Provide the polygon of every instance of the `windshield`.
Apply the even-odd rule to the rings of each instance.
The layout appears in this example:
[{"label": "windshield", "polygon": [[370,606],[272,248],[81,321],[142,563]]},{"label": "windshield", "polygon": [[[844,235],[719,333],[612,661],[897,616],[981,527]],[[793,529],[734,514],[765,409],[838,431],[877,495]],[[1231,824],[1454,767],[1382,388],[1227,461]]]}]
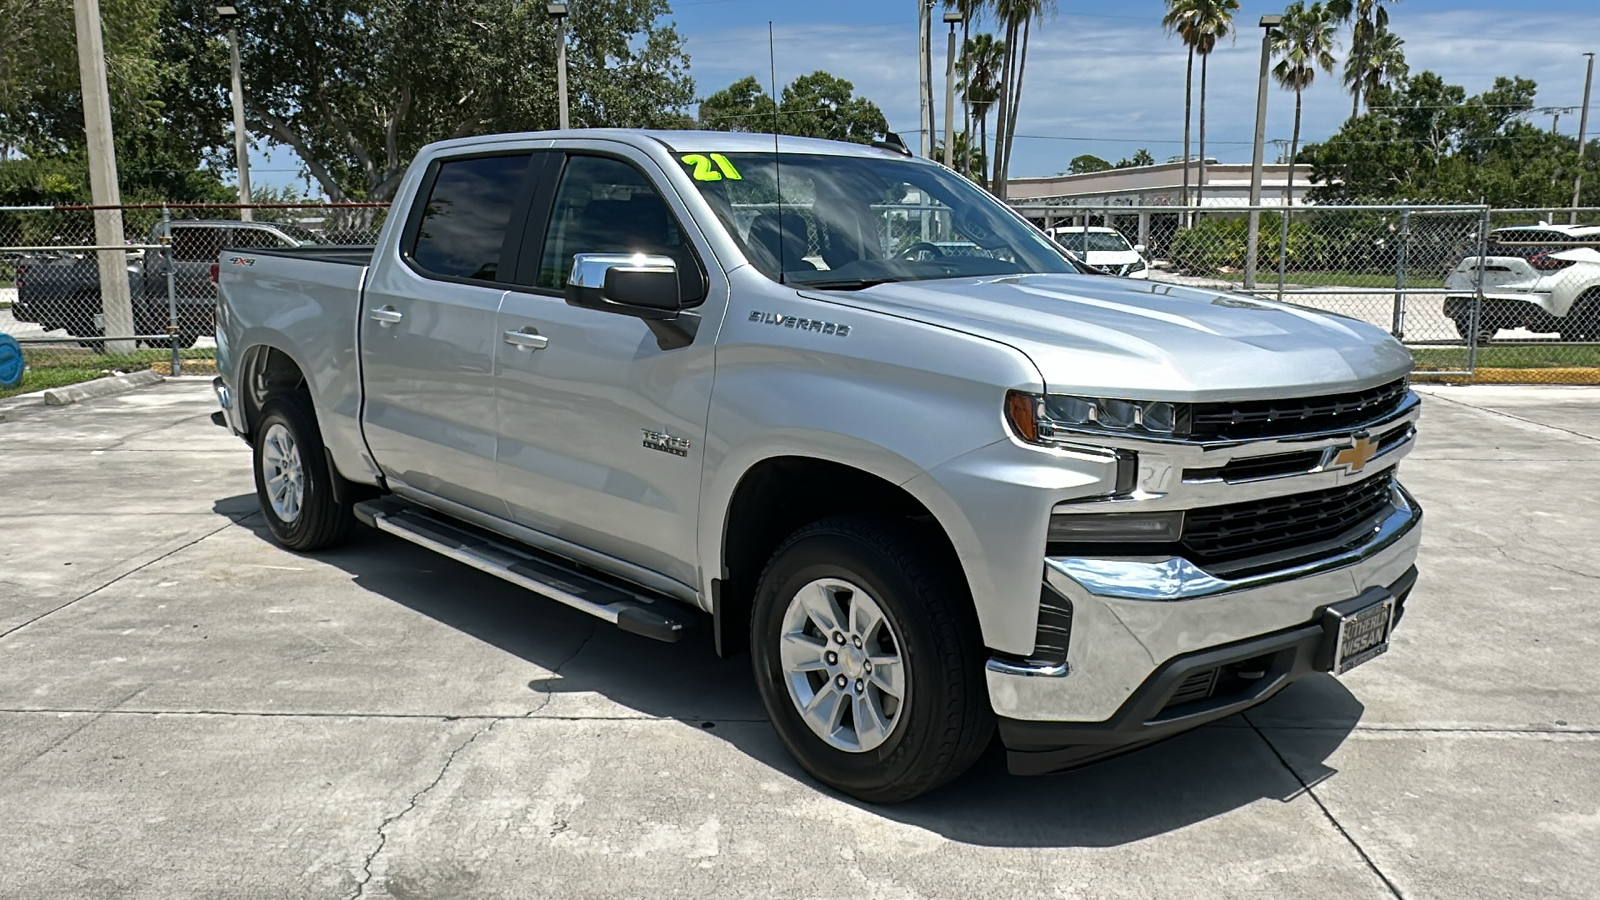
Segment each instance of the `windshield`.
[{"label": "windshield", "polygon": [[1057,229],[1055,233],[1057,242],[1072,251],[1080,253],[1087,252],[1125,252],[1132,249],[1129,243],[1120,233],[1088,232]]},{"label": "windshield", "polygon": [[971,182],[942,168],[907,160],[804,154],[739,153],[679,156],[728,232],[736,238],[752,264],[770,278],[794,285],[849,289],[887,282],[1029,273],[1071,273],[1080,271],[1044,235],[1021,221]]}]

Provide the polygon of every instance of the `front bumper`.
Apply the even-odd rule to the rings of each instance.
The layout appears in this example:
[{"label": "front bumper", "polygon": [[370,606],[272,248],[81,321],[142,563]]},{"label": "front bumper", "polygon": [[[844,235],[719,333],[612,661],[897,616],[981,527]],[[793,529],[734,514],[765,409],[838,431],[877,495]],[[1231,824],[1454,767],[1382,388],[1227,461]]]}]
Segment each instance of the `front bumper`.
[{"label": "front bumper", "polygon": [[[1182,560],[1139,561],[1048,558],[1045,570],[1045,586],[1071,603],[1071,633],[1065,665],[1035,668],[1003,659],[991,660],[986,671],[989,693],[1016,771],[1047,771],[1158,739],[1264,701],[1296,677],[1319,670],[1323,611],[1379,588],[1400,598],[1410,590],[1420,539],[1421,508],[1398,487],[1394,510],[1363,546],[1315,562],[1231,581],[1212,576]],[[1278,660],[1252,691],[1230,694],[1216,707],[1195,707],[1176,717],[1160,714],[1187,672],[1265,656]]]}]

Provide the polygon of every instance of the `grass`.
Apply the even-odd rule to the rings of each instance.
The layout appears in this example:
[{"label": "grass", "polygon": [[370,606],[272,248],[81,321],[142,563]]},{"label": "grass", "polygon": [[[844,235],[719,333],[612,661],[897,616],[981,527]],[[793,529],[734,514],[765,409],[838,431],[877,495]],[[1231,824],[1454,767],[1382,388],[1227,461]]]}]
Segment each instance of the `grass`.
[{"label": "grass", "polygon": [[[1286,286],[1364,288],[1394,290],[1395,280],[1393,273],[1360,273],[1345,271],[1317,271],[1301,272],[1289,271],[1286,275]],[[1408,272],[1405,281],[1406,289],[1444,289],[1442,276],[1436,277],[1416,272]],[[1276,269],[1257,271],[1257,290],[1276,288],[1277,280]],[[1243,271],[1218,272],[1217,277],[1235,283],[1243,283]]]},{"label": "grass", "polygon": [[[0,388],[0,398],[49,389],[87,381],[113,374],[150,369],[169,375],[171,351],[164,349],[141,350],[130,354],[98,354],[87,348],[63,345],[23,345],[26,367],[21,384],[13,388]],[[192,348],[180,351],[181,360],[194,360],[193,367],[186,363],[183,370],[185,374],[198,374],[204,371],[214,371],[213,349],[208,348]]]},{"label": "grass", "polygon": [[[1547,344],[1492,344],[1477,349],[1476,366],[1481,368],[1536,369],[1563,368],[1600,368],[1600,344],[1568,345],[1551,343]],[[1419,370],[1436,369],[1458,369],[1464,367],[1467,361],[1466,347],[1414,347],[1412,351]]]}]

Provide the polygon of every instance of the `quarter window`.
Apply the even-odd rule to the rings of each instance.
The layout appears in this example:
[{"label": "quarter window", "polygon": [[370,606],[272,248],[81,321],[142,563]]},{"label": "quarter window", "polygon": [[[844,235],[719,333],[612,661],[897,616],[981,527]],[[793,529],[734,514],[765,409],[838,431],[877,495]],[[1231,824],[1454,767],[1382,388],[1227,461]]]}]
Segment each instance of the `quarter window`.
[{"label": "quarter window", "polygon": [[450,160],[440,164],[424,208],[409,254],[418,266],[432,274],[457,278],[491,281],[503,280],[498,270],[511,216],[529,163],[529,153]]}]

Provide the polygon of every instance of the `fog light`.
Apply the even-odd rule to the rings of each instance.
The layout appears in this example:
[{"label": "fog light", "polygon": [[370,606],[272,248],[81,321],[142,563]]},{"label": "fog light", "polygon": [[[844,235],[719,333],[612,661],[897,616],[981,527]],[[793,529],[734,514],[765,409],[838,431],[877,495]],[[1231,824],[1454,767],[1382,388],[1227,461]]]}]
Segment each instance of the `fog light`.
[{"label": "fog light", "polygon": [[1056,513],[1051,516],[1047,539],[1052,542],[1075,543],[1108,543],[1127,542],[1150,543],[1175,543],[1181,538],[1183,523],[1183,512],[1076,514],[1070,513]]}]

